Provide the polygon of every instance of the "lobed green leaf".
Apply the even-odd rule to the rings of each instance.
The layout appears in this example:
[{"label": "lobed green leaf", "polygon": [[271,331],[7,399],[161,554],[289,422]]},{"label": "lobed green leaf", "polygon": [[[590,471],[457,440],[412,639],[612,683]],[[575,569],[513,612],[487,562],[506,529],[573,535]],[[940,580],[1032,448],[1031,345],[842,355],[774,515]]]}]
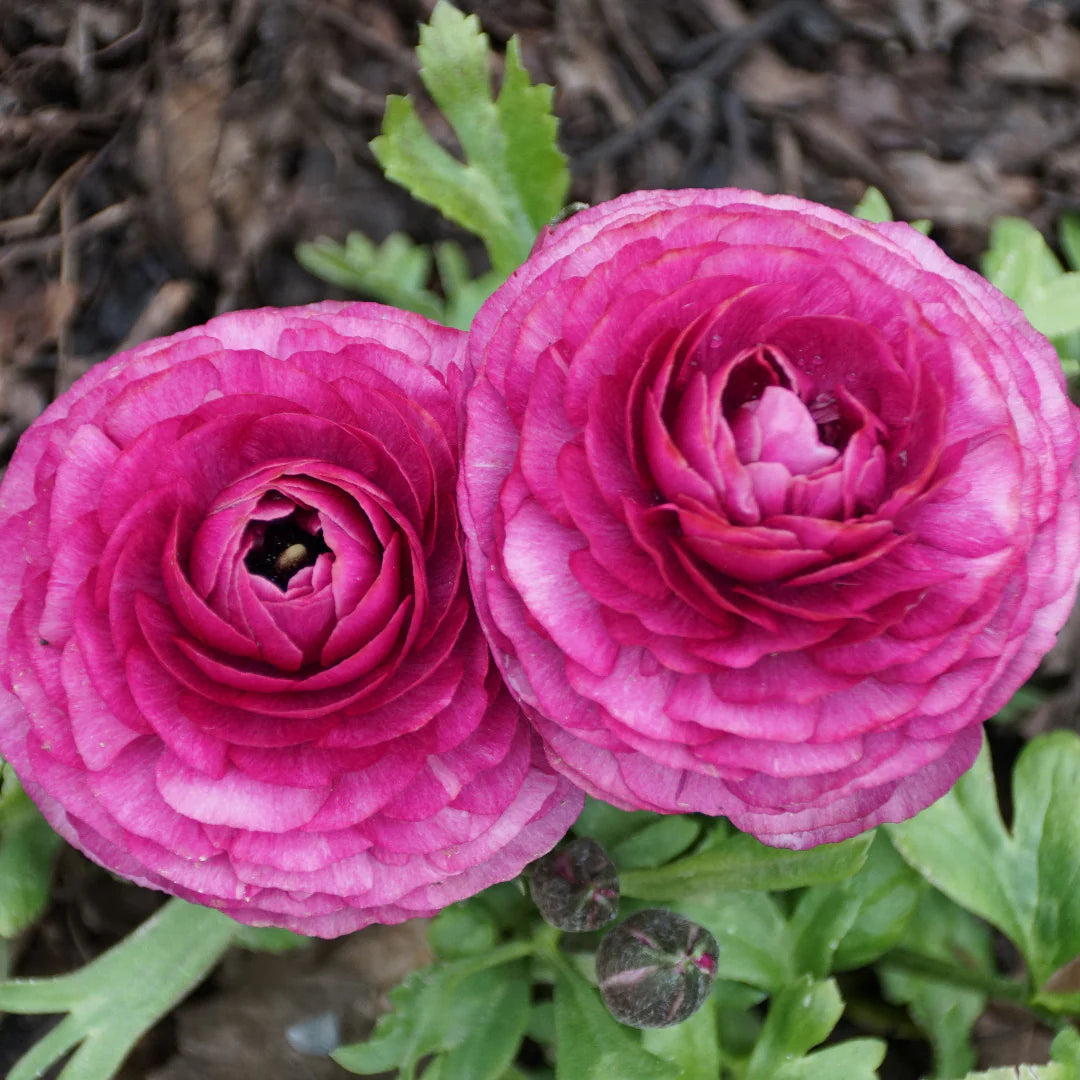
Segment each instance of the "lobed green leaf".
[{"label": "lobed green leaf", "polygon": [[1080,987],[1064,982],[1063,970],[1080,956],[1080,739],[1072,732],[1058,731],[1032,739],[1018,758],[1013,777],[1014,824],[1011,834],[1005,827],[997,803],[988,751],[985,747],[975,765],[946,796],[908,822],[888,827],[901,856],[955,902],[993,923],[1017,945],[1025,957],[1034,986],[1041,989],[1035,1002],[1065,1013],[1080,1007]]},{"label": "lobed green leaf", "polygon": [[172,899],[130,936],[75,973],[48,979],[14,979],[0,983],[0,1010],[19,1013],[70,1013],[23,1056],[8,1074],[7,1080],[34,1080],[74,1047],[78,1047],[59,1074],[58,1080],[106,1080],[113,1076],[140,1037],[204,979],[233,940],[237,924],[218,911]]}]

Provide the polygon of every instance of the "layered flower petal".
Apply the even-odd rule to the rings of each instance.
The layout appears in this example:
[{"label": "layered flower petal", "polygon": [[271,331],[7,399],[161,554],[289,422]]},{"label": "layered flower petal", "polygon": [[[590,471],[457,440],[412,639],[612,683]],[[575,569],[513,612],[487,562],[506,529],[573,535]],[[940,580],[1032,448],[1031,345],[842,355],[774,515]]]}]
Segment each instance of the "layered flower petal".
[{"label": "layered flower petal", "polygon": [[0,589],[0,621],[7,638],[0,670],[0,748],[56,830],[98,862],[139,882],[222,910],[241,921],[327,936],[425,914],[515,874],[558,841],[580,809],[581,795],[546,763],[535,734],[501,683],[470,605],[455,506],[465,335],[379,305],[326,303],[298,309],[232,313],[169,339],[148,343],[91,370],[26,432],[0,489],[0,537],[12,574]]},{"label": "layered flower petal", "polygon": [[488,300],[474,324],[468,349],[478,376],[469,395],[460,502],[477,610],[507,683],[542,732],[551,764],[592,794],[626,808],[723,814],[769,843],[802,848],[909,816],[939,797],[975,757],[979,726],[1031,673],[1070,609],[1079,571],[1076,412],[1067,400],[1056,354],[1007,299],[905,224],[874,225],[798,199],[731,190],[639,192],[587,210],[549,231],[524,267]]}]

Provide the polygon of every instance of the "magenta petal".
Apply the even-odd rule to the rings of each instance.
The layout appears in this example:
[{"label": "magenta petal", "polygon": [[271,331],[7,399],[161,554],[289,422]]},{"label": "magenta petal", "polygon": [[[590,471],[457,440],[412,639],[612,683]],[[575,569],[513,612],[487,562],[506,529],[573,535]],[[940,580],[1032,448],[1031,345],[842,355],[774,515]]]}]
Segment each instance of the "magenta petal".
[{"label": "magenta petal", "polygon": [[[1009,301],[905,225],[873,225],[798,199],[728,189],[638,192],[592,208],[545,232],[529,260],[482,307],[468,340],[477,379],[467,403],[464,522],[470,575],[481,619],[508,685],[538,727],[552,765],[596,797],[628,809],[724,814],[769,843],[803,849],[911,815],[939,796],[972,760],[983,721],[1019,686],[1061,625],[1080,575],[1080,506],[1077,499],[1078,416],[1066,398],[1055,354]],[[544,433],[544,417],[558,411],[556,476],[538,452],[523,466],[518,447]]]}]

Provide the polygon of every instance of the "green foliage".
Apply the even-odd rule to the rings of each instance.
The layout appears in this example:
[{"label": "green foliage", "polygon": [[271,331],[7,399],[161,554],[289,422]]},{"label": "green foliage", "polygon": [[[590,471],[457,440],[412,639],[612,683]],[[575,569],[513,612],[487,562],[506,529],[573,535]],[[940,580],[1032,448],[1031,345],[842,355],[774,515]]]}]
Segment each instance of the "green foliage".
[{"label": "green foliage", "polygon": [[313,939],[281,928],[273,927],[254,927],[236,922],[234,941],[235,945],[252,951],[276,954],[289,952],[312,945]]},{"label": "green foliage", "polygon": [[59,1074],[59,1080],[106,1080],[114,1075],[137,1040],[204,979],[228,947],[236,931],[236,923],[219,912],[173,899],[126,939],[73,974],[51,978],[10,980],[0,983],[0,1010],[17,1013],[64,1013],[68,1014],[23,1056],[10,1071],[6,1080],[33,1080],[74,1049],[74,1053]]},{"label": "green foliage", "polygon": [[[852,216],[875,223],[890,222],[894,220],[892,210],[882,192],[874,186],[869,186],[860,200],[852,211]],[[911,226],[925,235],[929,233],[933,225],[928,219],[919,219],[911,222]]]},{"label": "green foliage", "polygon": [[603,1006],[595,989],[567,961],[559,959],[556,968],[555,994],[556,1080],[610,1080],[614,1077],[632,1077],[636,1080],[678,1080],[681,1070],[677,1064],[649,1053],[634,1032],[616,1022]]},{"label": "green foliage", "polygon": [[804,851],[792,851],[767,846],[747,834],[722,835],[704,850],[656,869],[631,870],[621,876],[623,896],[648,900],[663,900],[707,896],[720,890],[779,890],[832,882],[849,877],[863,865],[874,834],[866,833],[841,843],[824,845]]},{"label": "green foliage", "polygon": [[995,925],[1018,946],[1026,959],[1039,1004],[1063,1013],[1080,1009],[1079,988],[1052,978],[1080,954],[1080,821],[1076,794],[1080,789],[1080,736],[1061,730],[1032,740],[1018,757],[1013,779],[1014,821],[1011,833],[1006,829],[998,807],[988,753],[985,747],[973,769],[963,776],[950,793],[910,821],[889,827],[894,842],[904,858],[947,896]]},{"label": "green foliage", "polygon": [[498,936],[498,927],[494,915],[482,904],[471,900],[457,903],[443,910],[433,919],[428,928],[428,938],[432,948],[439,957],[450,960],[485,954],[495,946]]},{"label": "green foliage", "polygon": [[331,1056],[343,1067],[362,1076],[398,1068],[403,1080],[413,1080],[422,1057],[438,1055],[423,1076],[447,1080],[499,1080],[510,1066],[529,1022],[528,980],[520,958],[529,951],[518,944],[413,972],[389,994],[394,1010],[382,1017],[369,1041],[339,1047]]},{"label": "green foliage", "polygon": [[[551,111],[552,88],[532,84],[523,66],[517,39],[508,42],[500,91],[495,97],[491,84],[492,51],[475,15],[464,15],[444,0],[439,0],[427,25],[421,27],[418,53],[422,81],[456,137],[464,158],[460,160],[432,138],[410,97],[389,97],[380,136],[372,141],[372,150],[387,176],[483,241],[493,270],[472,279],[461,247],[451,243],[437,245],[433,252],[397,232],[377,246],[361,234],[351,233],[343,246],[324,238],[298,247],[297,258],[309,271],[331,282],[450,325],[467,329],[483,300],[527,257],[538,233],[562,208],[570,184],[567,163],[556,144],[557,122]],[[444,295],[427,287],[434,260]]]},{"label": "green foliage", "polygon": [[12,938],[34,923],[43,911],[48,901],[53,862],[61,842],[23,790],[10,766],[0,763],[0,938]]},{"label": "green foliage", "polygon": [[717,1021],[718,997],[714,995],[692,1016],[683,1023],[672,1027],[647,1029],[641,1032],[642,1045],[647,1052],[678,1067],[677,1080],[716,1080],[721,1074],[722,1055],[717,1035]]},{"label": "green foliage", "polygon": [[843,1002],[835,980],[817,982],[808,974],[784,987],[771,1001],[766,1022],[748,1063],[744,1080],[833,1080],[839,1076],[847,1080],[873,1080],[885,1053],[885,1044],[875,1039],[850,1040],[813,1053],[807,1053],[826,1039],[843,1013]]},{"label": "green foliage", "polygon": [[[883,988],[890,1000],[907,1005],[913,1019],[928,1037],[933,1048],[935,1065],[934,1076],[943,1080],[961,1076],[973,1066],[975,1058],[970,1029],[986,1005],[987,995],[982,990],[961,988],[953,984],[890,965],[887,958],[878,966]],[[925,890],[921,896],[916,912],[899,944],[907,951],[959,965],[992,979],[994,973],[991,935],[988,926],[935,890]]]},{"label": "green foliage", "polygon": [[1077,258],[1080,247],[1080,223],[1076,216],[1065,216],[1060,225],[1062,248],[1074,270],[1066,272],[1040,232],[1023,219],[1006,217],[996,220],[990,232],[990,245],[982,260],[982,273],[997,287],[1017,303],[1035,328],[1053,341],[1068,375],[1080,374],[1080,263]]},{"label": "green foliage", "polygon": [[662,816],[609,848],[609,854],[621,871],[660,866],[679,856],[697,840],[702,830],[701,822],[687,815]]}]

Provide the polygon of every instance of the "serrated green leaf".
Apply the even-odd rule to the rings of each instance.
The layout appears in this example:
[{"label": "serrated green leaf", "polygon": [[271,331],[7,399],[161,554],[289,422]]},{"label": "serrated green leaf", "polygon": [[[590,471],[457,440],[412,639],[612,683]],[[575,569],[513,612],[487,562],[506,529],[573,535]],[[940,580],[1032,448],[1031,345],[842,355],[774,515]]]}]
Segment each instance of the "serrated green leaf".
[{"label": "serrated green leaf", "polygon": [[877,1068],[885,1058],[886,1045],[882,1040],[871,1038],[857,1038],[812,1053],[782,1066],[776,1075],[776,1080],[839,1080],[874,1080],[877,1076]]},{"label": "serrated green leaf", "polygon": [[633,1032],[615,1021],[602,1003],[598,992],[565,959],[557,963],[555,989],[556,1080],[611,1080],[616,1077],[638,1080],[678,1080],[679,1067],[648,1052]]},{"label": "serrated green leaf", "polygon": [[[361,1076],[399,1068],[403,1080],[414,1077],[420,1060],[430,1054],[452,1051],[462,1046],[475,1028],[485,1028],[492,1014],[492,1005],[505,991],[505,973],[500,970],[504,965],[512,965],[530,950],[524,943],[511,943],[483,954],[414,971],[388,994],[394,1009],[381,1018],[369,1040],[339,1047],[330,1055],[339,1065]],[[524,975],[515,965],[513,977],[525,987]],[[508,1061],[499,1067],[502,1072],[509,1065]],[[498,1037],[488,1032],[493,1041]]]},{"label": "serrated green leaf", "polygon": [[444,301],[426,287],[432,264],[431,252],[400,233],[393,233],[378,247],[361,233],[350,233],[344,246],[326,238],[298,245],[296,252],[297,259],[308,271],[332,283],[402,309],[415,312],[433,320],[445,321]]},{"label": "serrated green leaf", "polygon": [[901,855],[931,882],[958,903],[993,923],[1021,949],[1035,986],[1045,988],[1036,1000],[1045,1007],[1067,1012],[1080,1005],[1080,994],[1071,987],[1044,986],[1056,973],[1080,955],[1080,736],[1059,730],[1033,739],[1020,754],[1014,771],[1013,796],[1015,811],[1012,835],[1005,828],[997,804],[989,758],[985,747],[974,768],[964,775],[950,793],[910,821],[888,828]]},{"label": "serrated green leaf", "polygon": [[414,197],[435,207],[446,217],[479,236],[485,243],[495,269],[506,276],[524,260],[532,241],[520,223],[512,220],[490,176],[476,165],[462,163],[436,143],[420,120],[410,99],[391,95],[388,99],[381,135],[371,142],[372,150],[387,176],[408,189]]},{"label": "serrated green leaf", "polygon": [[538,231],[558,214],[565,202],[569,188],[569,173],[565,157],[557,148],[558,123],[552,111],[554,88],[543,84],[532,85],[522,62],[518,42],[516,36],[510,40],[507,50],[503,80],[498,100],[500,121],[507,138],[507,163],[531,225]]},{"label": "serrated green leaf", "polygon": [[508,49],[502,90],[497,100],[492,95],[488,39],[475,16],[467,16],[440,0],[427,26],[421,28],[418,52],[424,84],[452,127],[466,158],[462,162],[438,145],[421,122],[410,98],[388,98],[381,135],[370,144],[387,176],[483,240],[496,273],[503,279],[525,259],[539,230],[562,206],[569,182],[565,159],[555,145],[556,124],[550,112],[551,88],[530,85],[514,41]]},{"label": "serrated green leaf", "polygon": [[[934,1052],[935,1076],[944,1080],[960,1076],[973,1066],[975,1058],[971,1037],[972,1027],[985,1008],[986,995],[977,990],[965,989],[891,967],[887,955],[880,964],[879,973],[888,1000],[907,1005],[915,1022],[929,1038]],[[910,922],[900,944],[915,953],[939,958],[972,970],[993,974],[993,947],[989,927],[939,892],[927,889],[922,895],[914,917]]]},{"label": "serrated green leaf", "polygon": [[622,895],[649,900],[671,900],[683,897],[705,897],[717,891],[748,890],[781,890],[832,882],[850,877],[862,867],[874,835],[868,832],[840,843],[823,845],[804,851],[798,851],[769,847],[747,834],[735,833],[705,850],[656,869],[629,871],[621,876]]},{"label": "serrated green leaf", "polygon": [[888,222],[894,220],[892,212],[883,194],[877,187],[869,186],[851,213],[855,217],[875,223]]}]

